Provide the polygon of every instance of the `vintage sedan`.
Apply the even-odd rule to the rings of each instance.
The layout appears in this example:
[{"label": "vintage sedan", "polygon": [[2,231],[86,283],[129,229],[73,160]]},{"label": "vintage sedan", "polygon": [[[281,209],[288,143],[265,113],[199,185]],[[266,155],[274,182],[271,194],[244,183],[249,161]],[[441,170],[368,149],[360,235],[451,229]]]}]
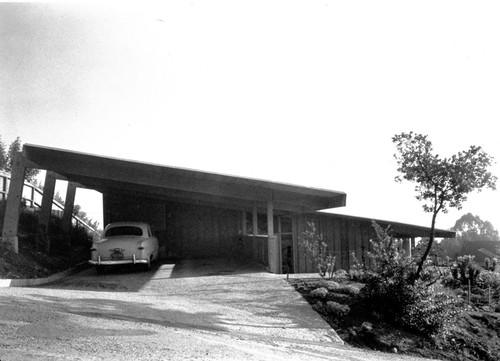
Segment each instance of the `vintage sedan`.
[{"label": "vintage sedan", "polygon": [[93,243],[89,263],[96,266],[97,273],[100,273],[105,267],[124,265],[142,265],[145,269],[149,269],[154,261],[158,260],[159,256],[159,244],[158,240],[153,234],[149,225],[141,222],[118,222],[109,224],[105,227],[102,239]]}]

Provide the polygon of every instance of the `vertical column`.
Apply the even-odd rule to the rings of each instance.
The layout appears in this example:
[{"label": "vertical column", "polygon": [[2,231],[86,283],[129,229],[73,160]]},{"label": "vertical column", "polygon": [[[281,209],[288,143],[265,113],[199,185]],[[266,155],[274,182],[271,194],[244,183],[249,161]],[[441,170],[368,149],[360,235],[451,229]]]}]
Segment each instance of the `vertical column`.
[{"label": "vertical column", "polygon": [[274,234],[274,209],[272,201],[268,201],[267,208],[267,220],[268,242],[268,255],[269,269],[271,273],[281,274],[281,254],[278,236]]},{"label": "vertical column", "polygon": [[247,214],[245,210],[242,210],[242,219],[241,230],[242,236],[246,236],[247,234]]},{"label": "vertical column", "polygon": [[410,238],[404,238],[403,241],[403,249],[407,258],[411,258],[412,256],[412,250]]},{"label": "vertical column", "polygon": [[76,183],[69,182],[67,188],[62,223],[63,232],[66,234],[68,246],[71,242],[70,234],[72,223],[72,219],[74,206],[74,202],[76,193],[76,187],[77,189]]},{"label": "vertical column", "polygon": [[41,208],[40,214],[38,222],[38,236],[45,245],[45,249],[47,253],[50,252],[50,240],[48,237],[48,226],[51,213],[54,195],[56,179],[56,173],[47,170],[46,174]]},{"label": "vertical column", "polygon": [[19,217],[21,209],[22,194],[24,182],[25,170],[22,153],[18,152],[14,156],[10,182],[3,227],[2,238],[2,242],[6,244],[8,249],[16,253],[19,253],[18,240],[18,231]]},{"label": "vertical column", "polygon": [[253,206],[252,213],[252,220],[253,248],[253,260],[259,262],[263,261],[260,259],[259,255],[259,249],[257,236],[258,234],[258,221],[257,210],[257,206]]},{"label": "vertical column", "polygon": [[109,198],[109,195],[105,193],[102,194],[103,206],[103,228],[111,222],[111,210],[110,208],[111,206]]},{"label": "vertical column", "polygon": [[30,186],[30,207],[34,208],[35,206],[35,201],[34,203],[35,195],[35,188],[34,186]]}]

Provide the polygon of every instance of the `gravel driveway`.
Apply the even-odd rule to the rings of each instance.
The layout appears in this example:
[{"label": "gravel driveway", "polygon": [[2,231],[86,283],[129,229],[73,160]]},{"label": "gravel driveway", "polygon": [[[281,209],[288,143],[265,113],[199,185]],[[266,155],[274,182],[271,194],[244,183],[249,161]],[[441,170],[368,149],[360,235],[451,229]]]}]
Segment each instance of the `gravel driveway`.
[{"label": "gravel driveway", "polygon": [[206,260],[178,263],[165,263],[147,273],[128,270],[115,271],[99,275],[92,268],[49,285],[34,287],[0,289],[0,360],[236,360],[401,360],[403,356],[361,351],[343,345],[336,334],[286,282],[282,276],[269,274],[251,265],[244,265],[218,260]]}]

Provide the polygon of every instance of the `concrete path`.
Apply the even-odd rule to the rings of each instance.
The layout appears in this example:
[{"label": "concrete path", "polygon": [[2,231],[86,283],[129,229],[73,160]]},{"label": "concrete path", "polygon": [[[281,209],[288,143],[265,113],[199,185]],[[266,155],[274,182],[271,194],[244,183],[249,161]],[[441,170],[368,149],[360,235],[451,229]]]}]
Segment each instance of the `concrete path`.
[{"label": "concrete path", "polygon": [[121,271],[97,275],[94,269],[90,269],[52,284],[35,288],[7,288],[0,291],[0,357],[2,361],[13,360],[249,360],[417,360],[401,356],[364,351],[345,346],[329,326],[281,276],[270,274],[249,264],[244,265],[218,260],[204,260],[195,262],[165,263],[150,272]]}]

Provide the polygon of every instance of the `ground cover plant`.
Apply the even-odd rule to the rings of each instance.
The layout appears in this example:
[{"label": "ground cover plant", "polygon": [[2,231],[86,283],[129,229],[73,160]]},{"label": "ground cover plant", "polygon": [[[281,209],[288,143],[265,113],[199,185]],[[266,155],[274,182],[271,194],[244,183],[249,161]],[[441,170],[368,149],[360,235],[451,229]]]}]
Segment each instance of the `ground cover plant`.
[{"label": "ground cover plant", "polygon": [[391,237],[390,228],[384,229],[373,223],[377,236],[372,242],[364,265],[354,259],[355,266],[349,271],[337,270],[329,277],[290,279],[292,284],[312,306],[337,332],[342,339],[353,346],[444,360],[498,360],[500,353],[500,275],[490,259],[487,263],[489,268],[485,270],[474,262],[473,257],[464,257],[446,268],[437,268],[427,261],[423,266],[420,279],[415,282],[414,275],[417,269],[418,255],[413,260],[402,253],[399,241]]},{"label": "ground cover plant", "polygon": [[[89,260],[89,251],[92,239],[92,235],[87,232],[83,227],[73,226],[69,236],[72,244],[68,244],[66,239],[62,230],[61,219],[54,217],[50,219],[48,236],[51,240],[52,246],[49,254],[44,247],[37,239],[37,231],[38,215],[34,212],[29,212],[25,210],[20,214],[19,235],[19,253],[15,253],[9,250],[0,243],[0,278],[8,279],[21,278],[39,278],[48,276],[57,272],[65,270]],[[3,221],[3,216],[4,202],[0,202],[0,217]]]}]

